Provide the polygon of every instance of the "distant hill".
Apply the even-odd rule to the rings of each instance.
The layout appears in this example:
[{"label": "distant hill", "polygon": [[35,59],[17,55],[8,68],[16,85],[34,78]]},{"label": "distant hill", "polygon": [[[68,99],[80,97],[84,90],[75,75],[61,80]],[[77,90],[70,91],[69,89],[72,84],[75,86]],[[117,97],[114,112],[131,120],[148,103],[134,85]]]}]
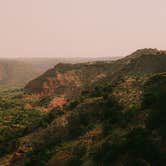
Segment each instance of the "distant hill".
[{"label": "distant hill", "polygon": [[77,57],[69,58],[57,57],[55,58],[22,58],[21,61],[25,62],[30,64],[37,69],[40,73],[44,73],[47,70],[51,68],[52,68],[59,63],[72,63],[70,64],[83,63],[99,61],[110,61],[120,59],[121,57],[92,57],[87,58],[85,57]]},{"label": "distant hill", "polygon": [[15,60],[0,59],[0,86],[22,86],[29,81],[34,78],[38,75],[38,73],[30,64]]}]

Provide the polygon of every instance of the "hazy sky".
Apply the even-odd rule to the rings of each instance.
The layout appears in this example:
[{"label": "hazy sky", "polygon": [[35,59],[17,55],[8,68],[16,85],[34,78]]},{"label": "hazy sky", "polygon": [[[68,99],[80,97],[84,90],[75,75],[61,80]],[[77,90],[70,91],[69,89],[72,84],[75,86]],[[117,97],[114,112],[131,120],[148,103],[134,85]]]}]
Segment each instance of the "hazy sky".
[{"label": "hazy sky", "polygon": [[121,56],[132,52],[139,48],[151,47],[152,48],[166,49],[166,0],[0,0],[0,57],[41,57],[45,56],[52,57],[75,57],[84,56],[88,57],[101,56]]}]

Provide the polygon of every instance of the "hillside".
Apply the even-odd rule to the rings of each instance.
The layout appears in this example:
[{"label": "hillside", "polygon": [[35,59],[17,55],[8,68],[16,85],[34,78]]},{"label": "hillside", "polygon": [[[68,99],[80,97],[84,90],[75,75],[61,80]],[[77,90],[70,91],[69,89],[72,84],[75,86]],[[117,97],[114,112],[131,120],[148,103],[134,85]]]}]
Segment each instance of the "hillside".
[{"label": "hillside", "polygon": [[[98,62],[100,63],[96,63],[90,64],[92,63],[82,64],[61,64],[63,63],[58,64],[52,69],[49,70],[45,73],[39,77],[37,79],[33,80],[26,85],[25,90],[29,93],[35,93],[43,95],[64,95],[69,96],[75,93],[75,92],[79,93],[80,91],[89,87],[91,87],[92,84],[96,83],[102,79],[106,76],[105,74],[110,67],[110,65],[104,62]],[[73,91],[73,92],[70,91],[74,90]]]},{"label": "hillside", "polygon": [[155,49],[141,49],[143,50],[138,50],[132,54],[128,56],[121,60],[124,61],[121,63],[125,63],[125,65],[122,70],[123,70],[124,74],[126,73],[129,74],[142,75],[158,73],[162,72],[166,70],[166,51],[163,51]]},{"label": "hillside", "polygon": [[[68,97],[68,93],[73,94],[76,92],[78,91],[78,95],[80,90],[84,90],[88,88],[90,89],[94,86],[101,82],[107,83],[108,82],[117,82],[124,77],[129,76],[144,76],[162,72],[166,71],[166,52],[153,49],[142,49],[144,50],[139,50],[132,54],[122,59],[115,61],[95,62],[91,63],[69,64],[61,64],[61,63],[57,65],[53,68],[49,70],[39,77],[33,80],[26,85],[25,89],[28,93],[32,93],[42,95],[53,95],[59,96],[64,95]],[[73,93],[72,91],[73,88],[76,91]]]},{"label": "hillside", "polygon": [[154,49],[143,49],[117,61],[109,61],[88,63],[70,64],[59,64],[47,71],[42,75],[28,83],[23,90],[7,91],[0,100],[0,165],[5,166],[89,166],[165,166],[166,160],[166,145],[165,141],[166,135],[166,111],[165,103],[166,95],[166,52]]}]

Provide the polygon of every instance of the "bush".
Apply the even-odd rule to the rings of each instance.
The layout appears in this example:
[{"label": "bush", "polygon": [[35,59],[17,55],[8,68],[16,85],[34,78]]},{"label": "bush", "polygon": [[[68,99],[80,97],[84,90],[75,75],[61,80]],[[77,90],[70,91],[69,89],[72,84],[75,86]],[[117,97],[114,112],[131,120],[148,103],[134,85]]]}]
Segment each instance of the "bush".
[{"label": "bush", "polygon": [[44,97],[42,97],[36,104],[36,106],[46,106],[50,103],[53,98],[54,97],[48,96]]},{"label": "bush", "polygon": [[106,166],[111,164],[111,162],[115,161],[119,155],[121,151],[121,148],[119,144],[110,143],[109,141],[104,141],[104,142],[97,145],[93,148],[90,155],[94,164],[95,165],[97,166],[104,165]]},{"label": "bush", "polygon": [[158,160],[160,156],[160,153],[157,146],[153,141],[150,136],[150,134],[146,129],[142,128],[135,128],[128,133],[126,137],[126,141],[124,145],[124,150],[127,150],[133,157],[140,158],[140,157],[144,159],[145,160],[152,162],[152,163]]}]

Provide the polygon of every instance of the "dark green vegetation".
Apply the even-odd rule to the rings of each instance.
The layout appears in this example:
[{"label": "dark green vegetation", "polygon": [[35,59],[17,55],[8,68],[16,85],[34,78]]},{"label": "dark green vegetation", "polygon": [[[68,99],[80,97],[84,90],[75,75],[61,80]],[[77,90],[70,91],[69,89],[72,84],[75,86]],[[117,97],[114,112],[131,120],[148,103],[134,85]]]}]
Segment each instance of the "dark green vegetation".
[{"label": "dark green vegetation", "polygon": [[9,90],[9,91],[5,93],[5,97],[2,95],[0,99],[0,143],[1,145],[0,156],[8,152],[10,152],[10,150],[13,150],[13,146],[16,146],[17,142],[17,138],[26,134],[31,131],[35,130],[40,124],[39,124],[45,117],[45,115],[35,110],[28,110],[24,108],[24,104],[23,100],[18,96],[22,94],[22,92],[23,91],[15,89],[17,90]]},{"label": "dark green vegetation", "polygon": [[[151,49],[139,50],[130,56],[114,62],[102,62],[90,64],[79,64],[75,65],[65,64],[58,64],[55,68],[48,71],[43,75],[29,83],[26,87],[26,91],[20,90],[5,92],[0,100],[0,125],[2,126],[0,132],[0,165],[23,166],[122,166],[165,166],[166,160],[166,84],[166,53],[163,51],[159,51]],[[51,112],[40,112],[38,108],[43,107],[49,108],[49,103],[55,98],[62,95],[66,98],[68,103],[63,107],[59,108],[51,108]],[[41,96],[35,100],[25,100],[22,94],[28,92],[33,94],[33,89],[35,95],[38,91]],[[27,109],[24,104],[31,104],[32,108]]]}]

